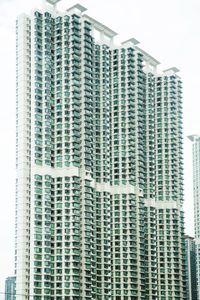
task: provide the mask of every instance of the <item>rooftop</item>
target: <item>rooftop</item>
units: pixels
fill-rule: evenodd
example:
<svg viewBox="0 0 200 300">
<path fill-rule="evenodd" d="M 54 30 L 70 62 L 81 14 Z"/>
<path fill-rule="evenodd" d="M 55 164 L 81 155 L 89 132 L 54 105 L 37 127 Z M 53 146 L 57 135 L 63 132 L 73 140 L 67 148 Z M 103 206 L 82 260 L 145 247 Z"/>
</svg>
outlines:
<svg viewBox="0 0 200 300">
<path fill-rule="evenodd" d="M 153 65 L 155 66 L 160 64 L 161 63 L 145 51 L 139 47 L 135 47 L 143 54 L 144 60 L 148 61 Z"/>
<path fill-rule="evenodd" d="M 117 35 L 117 33 L 109 28 L 103 24 L 87 15 L 84 15 L 85 18 L 93 24 L 94 28 L 100 31 L 104 31 L 105 34 L 110 37 L 113 37 Z"/>
<path fill-rule="evenodd" d="M 46 2 L 51 3 L 49 4 L 55 5 L 62 0 L 46 0 Z"/>
<path fill-rule="evenodd" d="M 181 71 L 179 69 L 175 67 L 171 67 L 171 68 L 164 70 L 164 72 L 168 72 L 171 71 L 175 73 L 177 73 Z"/>
<path fill-rule="evenodd" d="M 134 38 L 131 38 L 127 40 L 123 42 L 122 41 L 122 45 L 124 45 L 128 43 L 133 43 L 131 44 L 136 45 L 140 43 L 139 41 Z"/>
<path fill-rule="evenodd" d="M 86 10 L 88 9 L 83 6 L 79 4 L 77 4 L 73 6 L 66 10 L 68 11 L 68 12 L 76 10 L 78 10 L 82 13 L 86 11 L 88 11 Z"/>
<path fill-rule="evenodd" d="M 188 139 L 193 142 L 195 142 L 198 138 L 199 140 L 200 136 L 198 135 L 194 135 L 196 134 L 188 136 Z"/>
</svg>

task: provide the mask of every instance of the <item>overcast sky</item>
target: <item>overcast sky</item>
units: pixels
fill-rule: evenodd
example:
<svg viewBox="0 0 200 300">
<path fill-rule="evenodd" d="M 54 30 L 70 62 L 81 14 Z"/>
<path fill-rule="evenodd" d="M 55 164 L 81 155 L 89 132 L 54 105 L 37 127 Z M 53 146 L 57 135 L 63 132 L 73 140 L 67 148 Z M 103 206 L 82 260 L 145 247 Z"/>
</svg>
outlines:
<svg viewBox="0 0 200 300">
<path fill-rule="evenodd" d="M 181 70 L 180 75 L 183 79 L 184 95 L 184 137 L 190 134 L 200 134 L 200 124 L 199 120 L 200 110 L 200 80 L 199 76 L 200 64 L 200 0 L 122 0 L 62 0 L 59 5 L 60 9 L 66 9 L 78 2 L 88 8 L 88 14 L 106 25 L 115 31 L 119 33 L 118 41 L 123 41 L 133 37 L 140 41 L 140 47 L 161 62 L 161 69 L 164 69 L 175 66 Z M 0 115 L 0 138 L 1 142 L 0 153 L 0 188 L 1 194 L 0 199 L 1 203 L 0 208 L 0 293 L 4 292 L 4 281 L 5 277 L 12 275 L 14 268 L 14 246 L 15 202 L 15 22 L 16 16 L 22 12 L 28 12 L 33 8 L 41 6 L 41 0 L 0 0 L 0 93 L 0 100 L 1 104 Z M 185 137 L 185 197 L 186 225 L 186 233 L 193 235 L 193 213 L 192 178 L 192 159 L 191 144 Z"/>
</svg>

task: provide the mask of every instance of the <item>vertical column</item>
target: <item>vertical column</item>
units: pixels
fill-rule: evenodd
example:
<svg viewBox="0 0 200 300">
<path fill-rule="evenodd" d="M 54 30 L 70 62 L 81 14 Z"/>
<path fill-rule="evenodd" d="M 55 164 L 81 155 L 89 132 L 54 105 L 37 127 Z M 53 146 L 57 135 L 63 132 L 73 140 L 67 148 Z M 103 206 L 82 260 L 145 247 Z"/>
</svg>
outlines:
<svg viewBox="0 0 200 300">
<path fill-rule="evenodd" d="M 30 225 L 29 219 L 30 213 L 30 124 L 31 116 L 30 112 L 31 100 L 31 78 L 30 74 L 31 68 L 31 47 L 30 30 L 31 32 L 30 19 L 25 15 L 21 15 L 17 20 L 17 78 L 16 99 L 17 103 L 16 120 L 17 133 L 16 142 L 17 147 L 16 152 L 17 152 L 16 169 L 17 173 L 16 180 L 16 253 L 16 263 L 15 267 L 16 275 L 16 294 L 18 294 L 17 299 L 28 299 L 29 289 L 29 250 L 30 233 L 29 235 Z"/>
</svg>

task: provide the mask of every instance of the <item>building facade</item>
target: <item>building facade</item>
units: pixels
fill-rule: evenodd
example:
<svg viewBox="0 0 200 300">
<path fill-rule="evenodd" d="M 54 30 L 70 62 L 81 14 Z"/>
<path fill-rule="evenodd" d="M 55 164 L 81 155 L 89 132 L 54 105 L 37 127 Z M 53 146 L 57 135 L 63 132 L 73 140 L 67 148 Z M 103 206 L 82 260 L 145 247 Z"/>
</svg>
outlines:
<svg viewBox="0 0 200 300">
<path fill-rule="evenodd" d="M 16 277 L 12 276 L 14 277 L 10 277 L 6 278 L 5 283 L 5 300 L 15 300 L 16 298 Z"/>
<path fill-rule="evenodd" d="M 187 289 L 187 299 L 190 300 L 197 300 L 197 285 L 196 266 L 196 247 L 194 238 L 186 235 L 185 238 L 186 258 L 186 269 Z"/>
<path fill-rule="evenodd" d="M 17 21 L 17 150 L 16 213 L 16 270 L 17 300 L 28 299 L 32 296 L 34 300 L 64 299 L 83 300 L 95 299 L 114 300 L 142 299 L 177 300 L 186 299 L 183 199 L 182 109 L 182 83 L 175 67 L 158 74 L 157 69 L 158 61 L 141 49 L 134 38 L 124 42 L 119 46 L 115 45 L 115 32 L 86 14 L 84 6 L 76 5 L 63 12 L 57 11 L 56 0 L 47 0 L 42 10 L 34 10 L 31 15 L 21 15 Z"/>
<path fill-rule="evenodd" d="M 194 209 L 194 225 L 195 233 L 196 253 L 196 261 L 197 277 L 197 281 L 198 299 L 200 299 L 200 219 L 199 215 L 200 207 L 200 192 L 199 194 L 200 188 L 200 136 L 196 135 L 192 135 L 188 137 L 193 144 L 192 148 L 193 154 L 193 189 Z"/>
</svg>

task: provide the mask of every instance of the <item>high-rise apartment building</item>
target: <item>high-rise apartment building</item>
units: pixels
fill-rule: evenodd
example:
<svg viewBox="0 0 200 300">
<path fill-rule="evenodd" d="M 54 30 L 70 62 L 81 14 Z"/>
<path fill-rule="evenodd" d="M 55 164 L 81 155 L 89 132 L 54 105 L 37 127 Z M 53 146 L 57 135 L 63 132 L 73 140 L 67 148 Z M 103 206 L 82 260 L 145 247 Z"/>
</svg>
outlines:
<svg viewBox="0 0 200 300">
<path fill-rule="evenodd" d="M 195 242 L 194 238 L 186 235 L 185 238 L 186 259 L 186 272 L 187 292 L 187 300 L 197 300 L 197 286 L 196 267 L 196 251 Z"/>
<path fill-rule="evenodd" d="M 188 137 L 193 144 L 193 189 L 194 209 L 194 225 L 195 233 L 196 253 L 196 258 L 197 278 L 198 299 L 200 299 L 200 136 L 196 135 L 192 135 Z"/>
<path fill-rule="evenodd" d="M 17 142 L 16 257 L 17 299 L 52 300 L 137 299 L 181 300 L 186 298 L 184 247 L 183 184 L 182 121 L 182 83 L 175 67 L 161 73 L 157 72 L 158 61 L 141 49 L 135 39 L 131 39 L 118 46 L 114 42 L 115 32 L 86 14 L 86 9 L 80 5 L 76 5 L 63 12 L 57 11 L 56 0 L 47 0 L 43 10 L 34 10 L 31 15 L 21 15 L 17 21 Z"/>
<path fill-rule="evenodd" d="M 17 277 L 14 276 L 6 278 L 5 283 L 5 300 L 15 300 L 16 298 L 16 278 Z"/>
</svg>

